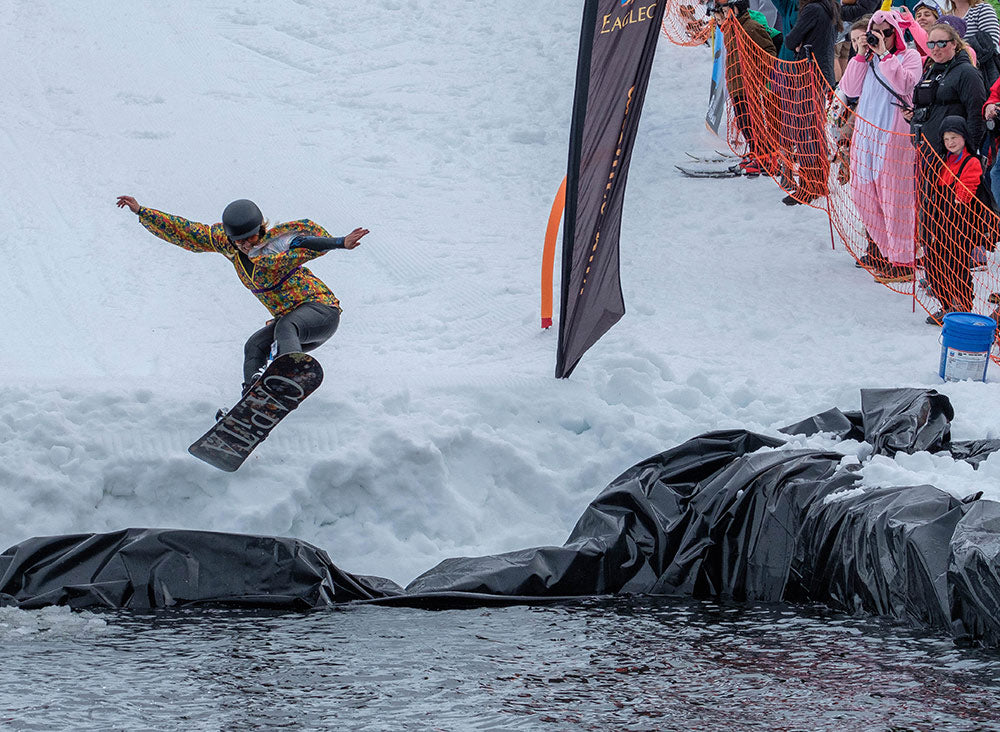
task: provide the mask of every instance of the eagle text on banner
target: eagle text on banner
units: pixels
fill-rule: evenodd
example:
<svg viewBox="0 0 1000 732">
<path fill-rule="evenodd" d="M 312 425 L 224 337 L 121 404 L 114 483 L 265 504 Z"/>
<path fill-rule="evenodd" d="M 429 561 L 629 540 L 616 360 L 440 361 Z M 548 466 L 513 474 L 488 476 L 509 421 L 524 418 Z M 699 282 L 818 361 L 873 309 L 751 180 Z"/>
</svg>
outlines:
<svg viewBox="0 0 1000 732">
<path fill-rule="evenodd" d="M 619 271 L 619 233 L 628 169 L 665 6 L 664 0 L 585 0 L 571 129 L 562 259 L 561 309 L 556 374 L 560 378 L 568 377 L 585 351 L 625 314 Z"/>
</svg>

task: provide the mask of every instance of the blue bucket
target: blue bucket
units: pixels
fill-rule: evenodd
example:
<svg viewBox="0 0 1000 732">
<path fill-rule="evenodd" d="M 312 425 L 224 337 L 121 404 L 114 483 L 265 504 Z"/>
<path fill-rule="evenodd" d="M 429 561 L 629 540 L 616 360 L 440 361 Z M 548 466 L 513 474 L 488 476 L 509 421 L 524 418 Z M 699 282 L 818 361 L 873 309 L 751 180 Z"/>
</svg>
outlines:
<svg viewBox="0 0 1000 732">
<path fill-rule="evenodd" d="M 963 312 L 947 313 L 943 319 L 941 356 L 939 374 L 945 381 L 975 380 L 986 382 L 986 371 L 997 325 L 993 319 L 978 314 Z"/>
</svg>

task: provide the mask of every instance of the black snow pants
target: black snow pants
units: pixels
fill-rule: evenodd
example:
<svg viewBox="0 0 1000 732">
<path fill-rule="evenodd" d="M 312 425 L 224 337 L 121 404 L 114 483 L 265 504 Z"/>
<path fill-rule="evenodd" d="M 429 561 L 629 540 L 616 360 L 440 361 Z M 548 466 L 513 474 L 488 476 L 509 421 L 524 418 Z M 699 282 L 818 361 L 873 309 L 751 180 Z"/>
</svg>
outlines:
<svg viewBox="0 0 1000 732">
<path fill-rule="evenodd" d="M 303 304 L 254 333 L 247 341 L 244 350 L 244 384 L 249 384 L 258 370 L 266 364 L 270 355 L 273 342 L 277 345 L 276 356 L 291 352 L 311 351 L 321 345 L 333 335 L 339 326 L 340 312 L 338 308 L 313 302 Z"/>
</svg>

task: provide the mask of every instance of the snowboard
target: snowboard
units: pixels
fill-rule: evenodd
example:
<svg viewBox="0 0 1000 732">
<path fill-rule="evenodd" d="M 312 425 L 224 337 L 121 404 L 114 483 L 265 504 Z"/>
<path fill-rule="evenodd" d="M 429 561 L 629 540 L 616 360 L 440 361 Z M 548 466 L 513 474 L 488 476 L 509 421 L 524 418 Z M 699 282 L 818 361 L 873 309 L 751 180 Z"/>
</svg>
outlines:
<svg viewBox="0 0 1000 732">
<path fill-rule="evenodd" d="M 320 363 L 305 353 L 289 353 L 277 357 L 235 406 L 207 432 L 189 447 L 189 453 L 217 468 L 229 472 L 236 471 L 279 422 L 293 410 L 322 383 L 323 373 Z"/>
</svg>

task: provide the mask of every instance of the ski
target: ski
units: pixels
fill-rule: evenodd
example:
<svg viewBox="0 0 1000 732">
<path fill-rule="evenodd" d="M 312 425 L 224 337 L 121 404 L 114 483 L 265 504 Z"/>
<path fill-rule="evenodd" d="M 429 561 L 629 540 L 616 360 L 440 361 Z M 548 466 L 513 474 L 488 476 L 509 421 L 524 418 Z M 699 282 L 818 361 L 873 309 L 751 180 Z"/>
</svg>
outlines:
<svg viewBox="0 0 1000 732">
<path fill-rule="evenodd" d="M 708 154 L 696 154 L 689 152 L 685 152 L 685 155 L 690 158 L 692 162 L 703 163 L 717 163 L 735 161 L 736 159 L 731 156 L 725 156 L 720 153 Z"/>
<path fill-rule="evenodd" d="M 698 169 L 690 168 L 679 165 L 674 166 L 685 176 L 693 178 L 734 178 L 743 175 L 742 171 L 735 165 L 722 168 L 710 168 Z"/>
</svg>

